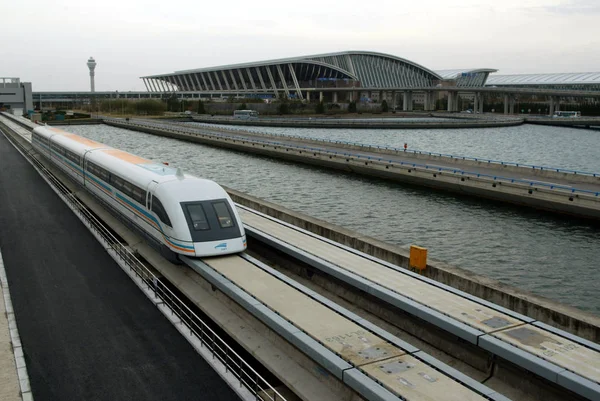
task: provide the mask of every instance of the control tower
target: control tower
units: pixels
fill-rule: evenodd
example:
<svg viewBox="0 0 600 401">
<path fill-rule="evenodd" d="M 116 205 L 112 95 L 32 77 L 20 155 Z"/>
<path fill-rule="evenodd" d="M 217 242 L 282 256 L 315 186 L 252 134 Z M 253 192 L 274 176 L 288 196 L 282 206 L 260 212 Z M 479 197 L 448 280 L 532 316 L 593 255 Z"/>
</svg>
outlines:
<svg viewBox="0 0 600 401">
<path fill-rule="evenodd" d="M 93 57 L 90 57 L 87 62 L 87 65 L 89 69 L 90 78 L 91 92 L 94 93 L 95 91 L 95 69 L 97 64 L 94 59 Z"/>
</svg>

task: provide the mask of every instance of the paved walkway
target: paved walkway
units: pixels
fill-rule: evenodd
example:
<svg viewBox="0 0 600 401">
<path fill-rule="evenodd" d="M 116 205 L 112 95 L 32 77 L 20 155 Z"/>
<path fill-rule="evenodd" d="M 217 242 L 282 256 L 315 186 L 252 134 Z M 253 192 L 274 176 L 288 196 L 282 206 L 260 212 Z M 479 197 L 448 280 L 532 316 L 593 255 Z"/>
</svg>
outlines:
<svg viewBox="0 0 600 401">
<path fill-rule="evenodd" d="M 70 210 L 4 137 L 0 133 L 0 243 L 33 394 L 34 400 L 111 400 L 239 400 L 235 394 L 154 306 L 110 257 Z M 5 326 L 0 322 L 0 344 L 4 345 Z M 1 391 L 5 391 L 5 382 L 0 375 Z"/>
<path fill-rule="evenodd" d="M 0 384 L 0 400 L 7 401 L 14 401 L 21 400 L 19 381 L 17 371 L 9 329 L 9 324 L 8 317 L 6 313 L 3 287 L 4 283 L 0 283 Z M 0 264 L 2 263 L 1 254 L 0 256 Z"/>
</svg>

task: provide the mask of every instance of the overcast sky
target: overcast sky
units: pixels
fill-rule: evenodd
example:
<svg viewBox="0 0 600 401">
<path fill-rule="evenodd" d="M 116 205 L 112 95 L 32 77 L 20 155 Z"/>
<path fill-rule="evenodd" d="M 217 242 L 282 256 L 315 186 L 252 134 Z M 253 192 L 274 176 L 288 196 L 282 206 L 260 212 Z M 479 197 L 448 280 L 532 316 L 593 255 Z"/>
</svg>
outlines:
<svg viewBox="0 0 600 401">
<path fill-rule="evenodd" d="M 367 50 L 387 53 L 411 60 L 431 69 L 486 67 L 500 69 L 499 73 L 587 72 L 600 70 L 600 0 L 431 0 L 413 1 L 397 0 L 361 1 L 353 0 L 335 1 L 309 0 L 289 2 L 280 0 L 230 1 L 156 1 L 151 0 L 51 1 L 8 1 L 1 6 L 0 76 L 16 77 L 33 82 L 33 91 L 89 91 L 89 73 L 85 62 L 90 55 L 96 59 L 96 91 L 146 90 L 139 76 L 236 63 L 348 50 Z"/>
</svg>

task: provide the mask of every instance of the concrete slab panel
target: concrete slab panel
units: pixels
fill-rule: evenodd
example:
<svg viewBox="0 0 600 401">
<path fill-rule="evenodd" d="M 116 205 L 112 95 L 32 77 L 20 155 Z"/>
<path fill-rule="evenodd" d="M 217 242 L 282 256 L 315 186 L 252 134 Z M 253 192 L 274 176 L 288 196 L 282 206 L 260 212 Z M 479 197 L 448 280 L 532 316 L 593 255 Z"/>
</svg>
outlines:
<svg viewBox="0 0 600 401">
<path fill-rule="evenodd" d="M 600 353 L 565 338 L 531 325 L 522 326 L 522 327 L 507 329 L 491 335 L 503 341 L 540 358 L 596 382 L 600 382 Z"/>
<path fill-rule="evenodd" d="M 512 317 L 444 290 L 403 274 L 373 261 L 352 253 L 321 240 L 304 234 L 293 229 L 261 217 L 245 210 L 240 209 L 240 215 L 245 224 L 264 232 L 268 232 L 271 236 L 309 252 L 313 255 L 338 266 L 345 270 L 431 308 L 458 321 L 485 333 L 491 333 L 499 329 L 517 326 L 524 323 Z M 490 325 L 491 320 L 494 324 Z"/>
<path fill-rule="evenodd" d="M 280 280 L 261 270 L 249 262 L 241 258 L 235 263 L 226 258 L 205 259 L 205 263 L 220 273 L 271 309 L 319 342 L 327 348 L 353 365 L 361 365 L 373 361 L 403 354 L 403 351 L 325 306 L 296 290 Z M 377 357 L 369 351 L 377 348 L 382 352 Z"/>
<path fill-rule="evenodd" d="M 486 398 L 478 394 L 412 356 L 408 355 L 401 356 L 373 363 L 360 367 L 360 370 L 373 379 L 382 384 L 396 395 L 404 397 L 409 400 L 428 401 L 440 400 L 451 401 L 482 401 Z"/>
</svg>

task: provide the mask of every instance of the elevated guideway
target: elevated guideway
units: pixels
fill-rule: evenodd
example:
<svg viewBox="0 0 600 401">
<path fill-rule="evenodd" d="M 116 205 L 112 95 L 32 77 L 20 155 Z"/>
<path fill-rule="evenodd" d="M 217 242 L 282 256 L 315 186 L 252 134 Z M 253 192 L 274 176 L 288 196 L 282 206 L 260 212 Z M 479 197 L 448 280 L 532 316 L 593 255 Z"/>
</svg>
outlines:
<svg viewBox="0 0 600 401">
<path fill-rule="evenodd" d="M 238 205 L 241 217 L 245 224 L 248 235 L 268 244 L 276 249 L 305 263 L 405 313 L 419 318 L 490 353 L 513 363 L 551 382 L 590 399 L 600 399 L 600 345 L 572 335 L 525 316 L 506 309 L 339 244 L 245 207 Z"/>
<path fill-rule="evenodd" d="M 371 176 L 449 191 L 465 195 L 476 196 L 555 212 L 600 220 L 600 175 L 596 174 L 534 166 L 525 167 L 509 163 L 431 154 L 406 152 L 402 150 L 342 143 L 319 141 L 283 136 L 271 137 L 241 130 L 227 131 L 213 127 L 194 127 L 144 120 L 124 120 L 104 119 L 106 124 L 139 131 L 274 157 L 358 174 Z"/>
<path fill-rule="evenodd" d="M 195 399 L 199 393 L 213 400 L 238 400 L 238 396 L 190 345 L 134 284 L 65 204 L 3 135 L 0 136 L 0 244 L 20 333 L 23 355 L 26 359 L 34 400 L 109 400 L 122 399 L 169 400 Z M 4 124 L 12 124 L 1 116 Z"/>
<path fill-rule="evenodd" d="M 422 277 L 251 210 L 240 207 L 248 234 L 305 263 L 404 312 L 429 323 L 468 344 L 508 361 L 562 389 L 588 399 L 596 399 L 600 394 L 600 349 L 598 345 L 545 325 L 532 319 Z M 185 259 L 186 263 L 210 283 L 320 364 L 341 381 L 368 399 L 387 399 L 389 393 L 415 399 L 439 398 L 439 387 L 427 383 L 446 383 L 446 378 L 459 383 L 447 397 L 456 395 L 462 399 L 504 399 L 501 395 L 441 363 L 417 348 L 396 338 L 365 320 L 330 302 L 248 256 L 207 259 L 203 261 Z M 434 376 L 435 372 L 443 372 L 443 377 Z M 423 374 L 410 376 L 418 371 Z"/>
<path fill-rule="evenodd" d="M 454 370 L 406 343 L 353 314 L 319 297 L 297 284 L 291 284 L 273 269 L 246 255 L 201 260 L 182 257 L 183 261 L 213 285 L 225 293 L 295 346 L 317 361 L 333 375 L 368 400 L 392 400 L 398 397 L 411 400 L 431 400 L 443 398 L 447 400 L 507 400 L 503 396 Z"/>
<path fill-rule="evenodd" d="M 204 276 L 217 288 L 228 294 L 243 306 L 250 302 L 250 310 L 277 332 L 308 355 L 315 359 L 334 376 L 357 393 L 369 400 L 394 400 L 400 397 L 413 400 L 432 400 L 443 396 L 450 400 L 488 400 L 507 401 L 505 397 L 454 370 L 424 353 L 416 355 L 417 350 L 386 332 L 324 300 L 318 301 L 303 293 L 297 287 L 284 283 L 283 279 L 267 267 L 246 255 L 207 259 L 203 261 L 196 259 L 184 259 L 187 263 Z M 218 274 L 227 274 L 233 281 L 228 282 L 219 278 Z"/>
</svg>

